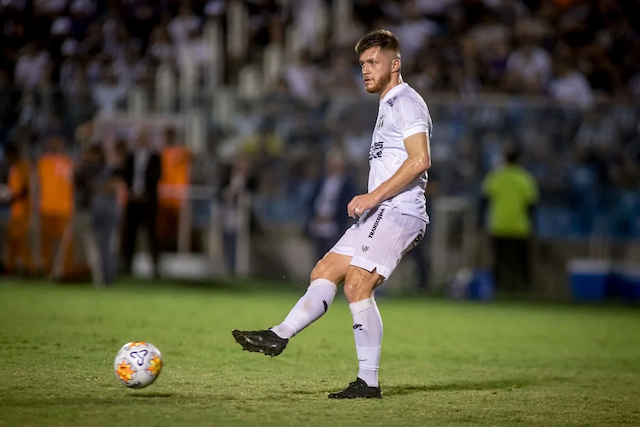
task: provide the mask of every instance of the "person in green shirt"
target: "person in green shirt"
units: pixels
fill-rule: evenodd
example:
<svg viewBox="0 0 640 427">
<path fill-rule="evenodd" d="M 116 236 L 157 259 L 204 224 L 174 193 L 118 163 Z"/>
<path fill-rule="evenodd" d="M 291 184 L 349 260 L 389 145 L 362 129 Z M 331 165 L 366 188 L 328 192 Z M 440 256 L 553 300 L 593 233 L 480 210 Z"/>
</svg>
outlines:
<svg viewBox="0 0 640 427">
<path fill-rule="evenodd" d="M 538 187 L 534 177 L 519 164 L 519 151 L 511 147 L 505 150 L 505 164 L 487 175 L 482 183 L 483 205 L 488 208 L 487 227 L 492 240 L 494 255 L 494 281 L 498 290 L 510 292 L 525 292 L 529 290 L 530 282 L 529 255 L 529 240 L 533 233 L 533 209 L 538 200 Z"/>
</svg>

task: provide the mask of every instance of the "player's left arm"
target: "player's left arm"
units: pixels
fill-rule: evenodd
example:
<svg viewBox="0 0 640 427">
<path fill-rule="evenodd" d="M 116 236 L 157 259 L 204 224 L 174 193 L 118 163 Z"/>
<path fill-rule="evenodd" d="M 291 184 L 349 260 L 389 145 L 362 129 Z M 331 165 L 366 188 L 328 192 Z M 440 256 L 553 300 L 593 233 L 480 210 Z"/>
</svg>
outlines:
<svg viewBox="0 0 640 427">
<path fill-rule="evenodd" d="M 383 183 L 370 193 L 357 196 L 352 199 L 348 206 L 348 213 L 350 217 L 355 218 L 361 215 L 365 211 L 377 207 L 380 203 L 397 195 L 430 168 L 431 164 L 431 159 L 429 138 L 427 132 L 419 132 L 404 139 L 404 143 L 408 157 L 403 163 L 393 176 Z"/>
</svg>

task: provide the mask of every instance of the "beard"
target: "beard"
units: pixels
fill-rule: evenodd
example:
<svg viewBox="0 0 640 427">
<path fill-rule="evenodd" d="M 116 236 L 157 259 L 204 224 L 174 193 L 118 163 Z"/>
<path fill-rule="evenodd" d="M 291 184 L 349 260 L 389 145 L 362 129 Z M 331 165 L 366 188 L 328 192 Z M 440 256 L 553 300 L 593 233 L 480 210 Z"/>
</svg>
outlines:
<svg viewBox="0 0 640 427">
<path fill-rule="evenodd" d="M 368 87 L 366 89 L 368 93 L 378 93 L 382 92 L 387 85 L 388 85 L 391 80 L 391 74 L 390 72 L 386 74 L 385 74 L 377 81 L 376 82 L 374 86 Z"/>
</svg>

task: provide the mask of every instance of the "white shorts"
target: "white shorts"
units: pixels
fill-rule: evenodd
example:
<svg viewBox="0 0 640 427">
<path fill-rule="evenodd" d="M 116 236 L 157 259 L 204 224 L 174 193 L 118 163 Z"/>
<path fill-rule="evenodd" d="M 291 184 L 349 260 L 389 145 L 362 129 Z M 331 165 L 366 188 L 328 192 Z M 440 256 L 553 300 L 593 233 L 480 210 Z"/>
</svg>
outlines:
<svg viewBox="0 0 640 427">
<path fill-rule="evenodd" d="M 351 265 L 359 267 L 371 272 L 375 269 L 377 273 L 387 279 L 395 269 L 404 255 L 411 249 L 418 244 L 424 235 L 427 223 L 422 219 L 409 215 L 401 213 L 397 207 L 382 205 L 376 209 L 369 211 L 359 219 L 357 223 L 350 227 L 330 251 L 336 253 L 352 257 Z"/>
</svg>

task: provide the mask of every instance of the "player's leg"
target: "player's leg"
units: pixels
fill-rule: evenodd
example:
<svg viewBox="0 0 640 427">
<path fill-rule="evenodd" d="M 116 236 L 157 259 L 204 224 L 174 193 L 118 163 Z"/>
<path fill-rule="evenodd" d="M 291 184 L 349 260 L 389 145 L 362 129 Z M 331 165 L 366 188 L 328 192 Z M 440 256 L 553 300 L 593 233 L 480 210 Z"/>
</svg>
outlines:
<svg viewBox="0 0 640 427">
<path fill-rule="evenodd" d="M 352 257 L 334 252 L 328 252 L 316 265 L 312 271 L 310 284 L 306 292 L 293 308 L 281 324 L 272 328 L 273 332 L 282 338 L 289 339 L 317 320 L 328 311 L 337 292 L 337 285 L 343 282 Z"/>
<path fill-rule="evenodd" d="M 382 394 L 378 381 L 378 373 L 383 330 L 382 319 L 374 298 L 374 289 L 383 283 L 384 277 L 378 274 L 376 270 L 371 271 L 351 265 L 346 276 L 344 290 L 353 318 L 353 328 L 359 367 L 357 379 L 349 385 L 346 389 L 339 392 L 329 394 L 329 398 L 381 398 Z"/>
<path fill-rule="evenodd" d="M 265 355 L 276 356 L 284 350 L 289 339 L 320 318 L 329 308 L 337 292 L 337 285 L 344 281 L 351 260 L 351 256 L 330 252 L 316 264 L 311 274 L 311 282 L 306 292 L 291 310 L 282 323 L 268 330 L 250 331 L 233 330 L 232 333 L 236 341 L 247 351 L 264 353 Z"/>
<path fill-rule="evenodd" d="M 378 382 L 378 372 L 383 331 L 382 320 L 374 296 L 374 289 L 391 275 L 404 255 L 420 241 L 425 232 L 426 224 L 423 220 L 402 213 L 398 208 L 383 205 L 369 215 L 362 224 L 362 231 L 356 244 L 351 264 L 346 276 L 344 289 L 353 318 L 353 328 L 357 355 L 359 362 L 358 378 L 342 391 L 330 394 L 328 398 L 381 398 L 382 394 Z"/>
</svg>

